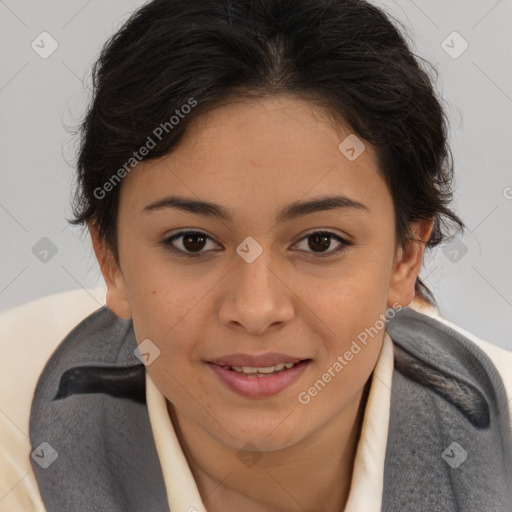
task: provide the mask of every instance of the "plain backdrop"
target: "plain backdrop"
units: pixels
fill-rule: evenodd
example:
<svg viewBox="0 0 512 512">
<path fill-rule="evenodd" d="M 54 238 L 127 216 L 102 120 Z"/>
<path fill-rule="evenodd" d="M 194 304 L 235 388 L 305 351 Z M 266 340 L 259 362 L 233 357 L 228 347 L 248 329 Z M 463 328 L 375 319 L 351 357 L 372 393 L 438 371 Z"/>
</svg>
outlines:
<svg viewBox="0 0 512 512">
<path fill-rule="evenodd" d="M 0 311 L 51 293 L 82 287 L 89 288 L 104 284 L 87 233 L 68 225 L 76 143 L 66 127 L 77 127 L 89 99 L 90 70 L 104 42 L 142 2 L 133 0 L 39 0 L 0 0 L 0 41 L 3 49 L 0 70 L 0 234 L 1 238 Z M 435 293 L 443 316 L 483 339 L 512 350 L 512 163 L 512 0 L 403 0 L 375 2 L 405 24 L 415 53 L 433 64 L 439 75 L 435 85 L 442 96 L 451 125 L 450 139 L 455 165 L 455 208 L 468 227 L 467 233 L 449 244 L 434 249 L 425 259 L 421 275 Z M 40 55 L 54 48 L 54 52 L 46 58 Z"/>
</svg>

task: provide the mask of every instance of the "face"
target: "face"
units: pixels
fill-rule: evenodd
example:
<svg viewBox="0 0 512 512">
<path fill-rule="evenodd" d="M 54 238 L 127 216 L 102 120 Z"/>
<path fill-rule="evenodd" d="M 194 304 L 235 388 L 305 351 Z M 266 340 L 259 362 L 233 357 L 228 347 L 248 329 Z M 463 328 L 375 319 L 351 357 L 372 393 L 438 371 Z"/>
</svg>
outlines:
<svg viewBox="0 0 512 512">
<path fill-rule="evenodd" d="M 362 389 L 373 371 L 381 349 L 384 333 L 382 323 L 387 307 L 410 304 L 422 254 L 420 245 L 408 251 L 395 247 L 395 215 L 392 197 L 379 173 L 374 149 L 365 141 L 365 149 L 356 159 L 350 159 L 337 147 L 352 132 L 344 126 L 334 126 L 320 108 L 294 97 L 236 101 L 205 114 L 189 126 L 187 134 L 175 152 L 157 160 L 140 163 L 122 182 L 118 218 L 119 265 L 101 265 L 108 287 L 107 304 L 119 317 L 132 318 L 137 341 L 151 340 L 161 352 L 146 368 L 155 384 L 185 419 L 221 443 L 238 449 L 250 442 L 262 450 L 273 450 L 295 444 L 330 424 Z M 260 376 L 240 373 L 243 366 L 274 372 Z M 94 247 L 99 258 L 105 248 L 92 230 Z M 360 334 L 369 328 L 375 329 L 363 345 Z M 288 370 L 281 364 L 300 362 Z M 310 391 L 319 378 L 324 384 Z"/>
</svg>

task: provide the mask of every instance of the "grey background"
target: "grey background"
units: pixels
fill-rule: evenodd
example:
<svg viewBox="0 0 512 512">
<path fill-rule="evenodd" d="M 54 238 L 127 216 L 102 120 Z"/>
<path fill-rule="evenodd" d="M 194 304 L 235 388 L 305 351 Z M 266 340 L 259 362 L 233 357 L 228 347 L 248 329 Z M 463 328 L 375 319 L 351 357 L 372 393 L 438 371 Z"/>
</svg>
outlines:
<svg viewBox="0 0 512 512">
<path fill-rule="evenodd" d="M 48 294 L 82 287 L 89 288 L 104 284 L 87 235 L 68 225 L 76 139 L 66 128 L 76 127 L 90 96 L 90 69 L 103 43 L 142 2 L 133 0 L 86 0 L 60 1 L 0 0 L 0 40 L 3 50 L 0 71 L 0 130 L 2 145 L 0 156 L 0 235 L 2 243 L 0 283 L 0 310 L 5 310 Z M 451 125 L 451 144 L 455 165 L 455 208 L 468 227 L 466 236 L 447 247 L 439 247 L 426 256 L 421 275 L 432 289 L 446 318 L 482 338 L 512 350 L 512 241 L 511 237 L 512 203 L 512 67 L 512 0 L 415 0 L 376 2 L 406 25 L 415 52 L 433 64 L 438 71 L 437 89 L 443 97 Z M 44 30 L 58 42 L 58 50 L 44 60 L 30 46 Z M 443 41 L 457 52 L 461 47 L 459 40 L 447 37 L 457 31 L 470 45 L 458 58 L 452 58 L 442 47 Z"/>
</svg>

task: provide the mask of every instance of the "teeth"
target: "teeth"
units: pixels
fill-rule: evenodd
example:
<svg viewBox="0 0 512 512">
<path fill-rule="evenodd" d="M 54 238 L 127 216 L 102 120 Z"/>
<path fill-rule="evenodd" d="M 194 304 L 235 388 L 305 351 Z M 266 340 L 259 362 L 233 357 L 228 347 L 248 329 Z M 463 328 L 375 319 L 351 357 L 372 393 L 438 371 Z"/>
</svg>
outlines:
<svg viewBox="0 0 512 512">
<path fill-rule="evenodd" d="M 237 372 L 246 374 L 250 375 L 259 373 L 260 374 L 272 374 L 270 373 L 281 371 L 285 369 L 289 369 L 293 367 L 296 363 L 285 363 L 267 367 L 244 367 L 230 366 L 231 369 Z"/>
</svg>

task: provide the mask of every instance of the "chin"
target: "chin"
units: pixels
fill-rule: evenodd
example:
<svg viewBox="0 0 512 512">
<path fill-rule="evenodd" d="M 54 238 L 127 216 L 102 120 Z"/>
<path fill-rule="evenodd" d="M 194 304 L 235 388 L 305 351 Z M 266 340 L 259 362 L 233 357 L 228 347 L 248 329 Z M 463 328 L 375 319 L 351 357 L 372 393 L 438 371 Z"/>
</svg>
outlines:
<svg viewBox="0 0 512 512">
<path fill-rule="evenodd" d="M 274 417 L 265 423 L 255 419 L 248 422 L 231 422 L 229 432 L 233 437 L 228 437 L 223 440 L 232 447 L 238 450 L 257 450 L 263 452 L 284 449 L 301 441 L 304 436 L 303 428 L 297 430 L 285 420 L 288 412 L 278 418 Z M 249 449 L 246 445 L 250 445 Z"/>
</svg>

